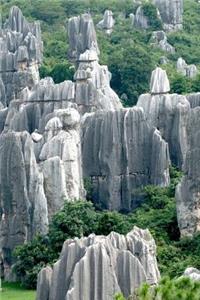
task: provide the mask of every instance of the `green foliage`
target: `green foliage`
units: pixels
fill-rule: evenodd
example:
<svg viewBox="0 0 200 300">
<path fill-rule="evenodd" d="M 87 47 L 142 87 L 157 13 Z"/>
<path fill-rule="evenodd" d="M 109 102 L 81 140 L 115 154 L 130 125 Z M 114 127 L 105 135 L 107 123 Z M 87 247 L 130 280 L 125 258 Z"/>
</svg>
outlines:
<svg viewBox="0 0 200 300">
<path fill-rule="evenodd" d="M 150 23 L 150 27 L 154 30 L 161 30 L 162 28 L 162 23 L 160 19 L 158 18 L 156 6 L 151 3 L 146 2 L 148 3 L 143 4 L 143 11 L 145 16 L 147 16 Z"/>
<path fill-rule="evenodd" d="M 196 281 L 193 281 L 188 278 L 182 278 L 174 280 L 170 280 L 169 278 L 165 277 L 160 282 L 158 286 L 152 287 L 146 284 L 145 284 L 139 289 L 138 293 L 137 300 L 158 300 L 156 299 L 163 300 L 199 300 L 200 298 L 200 283 Z"/>
<path fill-rule="evenodd" d="M 33 241 L 24 245 L 18 246 L 15 250 L 13 254 L 16 258 L 16 263 L 14 267 L 14 271 L 17 275 L 24 286 L 31 288 L 34 288 L 36 285 L 36 280 L 38 272 L 44 266 L 50 261 L 52 261 L 54 257 L 54 254 L 49 246 L 49 241 L 48 237 L 47 237 L 38 236 L 33 239 Z"/>
</svg>

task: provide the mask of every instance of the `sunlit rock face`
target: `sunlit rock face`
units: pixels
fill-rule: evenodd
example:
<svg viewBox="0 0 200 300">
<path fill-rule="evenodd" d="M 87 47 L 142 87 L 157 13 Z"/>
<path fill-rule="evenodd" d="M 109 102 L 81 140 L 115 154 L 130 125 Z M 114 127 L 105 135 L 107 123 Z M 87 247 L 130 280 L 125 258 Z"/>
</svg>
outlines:
<svg viewBox="0 0 200 300">
<path fill-rule="evenodd" d="M 154 5 L 155 4 L 159 11 L 163 22 L 164 24 L 164 29 L 169 30 L 167 31 L 176 30 L 182 29 L 183 15 L 183 0 L 153 0 Z"/>
<path fill-rule="evenodd" d="M 83 167 L 84 177 L 91 179 L 92 184 L 93 198 L 96 204 L 104 208 L 115 210 L 123 210 L 127 211 L 132 209 L 139 205 L 143 199 L 142 188 L 149 184 L 155 184 L 165 186 L 169 185 L 169 166 L 168 145 L 162 138 L 159 131 L 154 128 L 149 126 L 141 108 L 133 108 L 131 109 L 123 109 L 115 111 L 99 112 L 87 115 L 83 120 L 82 129 L 82 145 Z"/>
<path fill-rule="evenodd" d="M 40 25 L 38 22 L 30 23 L 26 20 L 19 8 L 15 6 L 11 8 L 8 20 L 3 25 L 0 31 L 0 101 L 2 106 L 7 106 L 12 99 L 17 99 L 21 90 L 27 86 L 31 87 L 39 81 L 39 73 L 38 68 L 42 61 L 43 44 L 41 38 Z"/>
<path fill-rule="evenodd" d="M 137 103 L 137 107 L 142 107 L 145 113 L 148 122 L 150 126 L 156 127 L 161 133 L 161 135 L 169 145 L 170 158 L 173 163 L 180 168 L 182 168 L 185 158 L 187 150 L 187 133 L 186 129 L 188 120 L 188 116 L 190 109 L 190 105 L 188 101 L 185 96 L 176 94 L 169 94 L 170 87 L 166 72 L 160 68 L 156 68 L 152 73 L 150 85 L 150 94 L 145 94 L 140 96 Z"/>
<path fill-rule="evenodd" d="M 50 267 L 45 268 L 39 273 L 37 287 L 37 300 L 75 300 L 79 299 L 86 300 L 103 300 L 101 299 L 113 300 L 115 294 L 120 292 L 126 297 L 132 294 L 143 282 L 147 282 L 152 285 L 157 283 L 160 277 L 157 265 L 156 256 L 156 247 L 155 242 L 148 230 L 142 230 L 135 227 L 132 231 L 125 236 L 114 232 L 107 236 L 97 236 L 93 234 L 88 237 L 78 238 L 72 240 L 68 240 L 63 244 L 63 248 L 59 259 L 54 265 L 52 270 Z"/>
</svg>

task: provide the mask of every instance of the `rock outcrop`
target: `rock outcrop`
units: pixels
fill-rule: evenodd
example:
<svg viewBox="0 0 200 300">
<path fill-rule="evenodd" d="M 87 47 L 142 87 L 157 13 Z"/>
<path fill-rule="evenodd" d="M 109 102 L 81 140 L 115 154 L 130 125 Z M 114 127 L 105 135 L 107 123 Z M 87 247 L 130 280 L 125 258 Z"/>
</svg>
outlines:
<svg viewBox="0 0 200 300">
<path fill-rule="evenodd" d="M 39 81 L 39 73 L 38 68 L 42 61 L 42 56 L 43 46 L 41 38 L 40 25 L 38 22 L 28 23 L 19 8 L 15 7 L 11 8 L 8 20 L 5 23 L 0 31 L 0 100 L 1 106 L 7 106 L 12 99 L 17 99 L 21 90 L 28 85 L 30 87 Z"/>
<path fill-rule="evenodd" d="M 146 115 L 147 120 L 150 126 L 156 127 L 161 133 L 161 135 L 164 139 L 169 145 L 170 158 L 174 164 L 181 168 L 185 159 L 186 154 L 187 150 L 187 134 L 186 130 L 190 105 L 185 96 L 174 94 L 169 94 L 170 87 L 168 78 L 165 71 L 160 68 L 156 68 L 152 73 L 151 81 L 150 86 L 150 94 L 145 94 L 140 96 L 137 103 L 137 107 L 142 107 Z"/>
<path fill-rule="evenodd" d="M 182 29 L 182 25 L 183 19 L 182 21 L 183 13 L 183 0 L 153 0 L 154 5 L 155 4 L 159 11 L 163 22 L 164 24 L 164 29 L 168 30 L 169 31 L 174 30 L 178 30 Z"/>
<path fill-rule="evenodd" d="M 98 57 L 95 49 L 90 49 L 81 54 L 79 58 L 79 65 L 74 77 L 75 81 L 75 96 L 74 101 L 78 106 L 78 108 L 81 114 L 88 112 L 93 112 L 99 110 L 114 110 L 122 108 L 122 105 L 119 98 L 116 93 L 112 90 L 110 86 L 111 74 L 108 70 L 107 66 L 103 66 L 99 65 L 98 61 Z"/>
<path fill-rule="evenodd" d="M 197 68 L 194 64 L 188 65 L 183 58 L 180 57 L 177 61 L 177 71 L 183 75 L 184 76 L 188 76 L 186 77 L 192 78 L 196 77 L 198 73 L 198 69 Z"/>
<path fill-rule="evenodd" d="M 167 36 L 165 32 L 161 30 L 162 31 L 155 31 L 152 33 L 151 40 L 151 45 L 157 47 L 166 52 L 173 54 L 175 53 L 175 48 L 170 44 L 169 43 L 167 39 Z"/>
<path fill-rule="evenodd" d="M 3 253 L 3 258 L 5 263 L 11 264 L 11 253 L 15 246 L 32 239 L 36 233 L 46 234 L 48 227 L 48 223 L 54 213 L 59 210 L 67 199 L 72 201 L 78 199 L 83 199 L 85 195 L 83 183 L 81 160 L 81 150 L 79 129 L 80 115 L 74 108 L 68 108 L 55 110 L 47 115 L 44 130 L 39 133 L 34 130 L 31 135 L 23 128 L 18 132 L 6 128 L 0 136 L 0 192 L 1 220 L 0 224 L 1 236 L 0 246 Z M 24 115 L 19 113 L 14 116 L 14 119 L 10 126 L 20 124 L 30 130 L 29 123 L 31 119 L 19 119 Z M 32 117 L 37 119 L 32 109 Z M 20 122 L 24 120 L 27 120 L 27 123 Z M 27 117 L 29 111 L 27 107 Z"/>
<path fill-rule="evenodd" d="M 149 22 L 149 20 L 147 16 L 145 16 L 144 11 L 142 6 L 139 6 L 136 11 L 135 15 L 133 15 L 132 21 L 133 25 L 137 28 L 144 29 L 148 29 L 150 27 Z"/>
<path fill-rule="evenodd" d="M 143 187 L 149 184 L 155 184 L 165 186 L 169 184 L 169 168 L 168 145 L 162 138 L 159 131 L 152 127 L 148 126 L 142 109 L 135 107 L 131 109 L 122 109 L 117 111 L 99 112 L 88 115 L 84 118 L 82 126 L 82 143 L 83 169 L 84 177 L 91 178 L 93 189 L 93 200 L 101 207 L 114 210 L 123 210 L 127 211 L 133 209 L 142 201 L 143 197 L 141 192 Z"/>
<path fill-rule="evenodd" d="M 107 34 L 111 34 L 112 33 L 115 22 L 114 17 L 113 19 L 113 14 L 111 10 L 106 10 L 104 13 L 103 20 L 100 21 L 97 25 L 97 27 L 103 30 L 105 30 L 105 31 Z"/>
<path fill-rule="evenodd" d="M 93 234 L 86 238 L 84 237 L 80 239 L 68 240 L 64 243 L 60 258 L 54 265 L 53 270 L 48 267 L 41 271 L 38 277 L 37 290 L 37 300 L 76 300 L 80 299 L 85 300 L 113 300 L 116 293 L 121 292 L 126 298 L 133 293 L 143 282 L 147 282 L 152 285 L 157 283 L 160 277 L 156 260 L 156 248 L 154 240 L 148 230 L 142 230 L 135 227 L 132 231 L 125 236 L 113 232 L 107 236 L 96 236 Z"/>
<path fill-rule="evenodd" d="M 85 13 L 80 16 L 70 18 L 68 24 L 69 47 L 69 56 L 72 61 L 78 61 L 81 53 L 82 55 L 86 50 L 90 50 L 92 47 L 97 52 L 97 56 L 99 54 L 99 50 L 97 40 L 94 24 L 90 14 Z"/>
<path fill-rule="evenodd" d="M 187 127 L 188 143 L 188 147 L 183 171 L 184 175 L 181 181 L 178 185 L 176 191 L 177 214 L 178 222 L 182 237 L 183 236 L 192 236 L 195 232 L 200 231 L 200 175 L 199 171 L 200 167 L 200 131 L 199 127 L 200 111 L 200 107 L 196 107 L 190 111 L 189 117 L 189 121 Z"/>
<path fill-rule="evenodd" d="M 192 280 L 196 281 L 200 281 L 200 271 L 198 269 L 191 267 L 188 268 L 184 271 L 183 276 L 180 277 L 188 277 Z"/>
</svg>

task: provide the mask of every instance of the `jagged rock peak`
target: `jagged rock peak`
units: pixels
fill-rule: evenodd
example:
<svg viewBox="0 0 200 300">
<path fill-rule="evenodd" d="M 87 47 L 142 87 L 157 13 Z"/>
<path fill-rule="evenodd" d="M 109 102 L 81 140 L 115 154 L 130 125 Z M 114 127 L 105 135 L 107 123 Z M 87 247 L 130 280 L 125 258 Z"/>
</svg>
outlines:
<svg viewBox="0 0 200 300">
<path fill-rule="evenodd" d="M 150 86 L 150 90 L 151 94 L 162 94 L 169 93 L 170 91 L 170 85 L 168 77 L 166 71 L 159 67 L 157 67 L 152 73 L 151 77 Z"/>
<path fill-rule="evenodd" d="M 144 282 L 151 284 L 156 284 L 160 277 L 157 265 L 156 256 L 156 247 L 155 242 L 148 230 L 143 230 L 136 227 L 126 236 L 113 232 L 107 236 L 96 236 L 93 234 L 86 238 L 68 240 L 64 243 L 60 258 L 54 265 L 53 270 L 48 267 L 44 269 L 39 273 L 37 285 L 37 300 L 100 300 L 104 299 L 109 300 L 113 300 L 116 293 L 122 292 L 126 298 L 130 295 Z"/>
<path fill-rule="evenodd" d="M 154 5 L 155 4 L 159 11 L 163 22 L 164 24 L 164 29 L 171 31 L 172 30 L 177 30 L 182 29 L 182 25 L 183 9 L 183 0 L 153 0 Z"/>
<path fill-rule="evenodd" d="M 91 16 L 89 13 L 85 13 L 80 16 L 70 18 L 68 22 L 68 26 L 69 48 L 69 56 L 71 60 L 75 61 L 79 60 L 80 54 L 84 53 L 86 50 L 90 50 L 92 48 L 96 50 L 98 56 L 100 52 L 98 46 L 97 39 L 94 24 Z"/>
<path fill-rule="evenodd" d="M 21 11 L 18 7 L 15 6 L 11 8 L 8 20 L 4 24 L 0 32 L 0 75 L 2 83 L 0 87 L 0 101 L 4 106 L 9 105 L 11 100 L 18 98 L 20 91 L 27 86 L 31 87 L 32 86 L 39 81 L 39 72 L 38 68 L 42 61 L 43 45 L 41 38 L 40 24 L 38 22 L 30 23 L 26 20 Z M 5 94 L 2 98 L 2 90 L 5 90 Z"/>
<path fill-rule="evenodd" d="M 113 14 L 111 10 L 106 10 L 104 13 L 103 21 L 102 19 L 97 25 L 98 28 L 105 30 L 108 34 L 112 33 L 113 28 L 115 23 L 115 21 L 113 17 Z"/>
<path fill-rule="evenodd" d="M 169 43 L 167 39 L 167 36 L 165 32 L 161 30 L 162 31 L 155 31 L 152 33 L 151 40 L 151 44 L 154 46 L 158 47 L 164 51 L 169 53 L 174 54 L 175 52 L 175 48 L 170 44 Z"/>
</svg>

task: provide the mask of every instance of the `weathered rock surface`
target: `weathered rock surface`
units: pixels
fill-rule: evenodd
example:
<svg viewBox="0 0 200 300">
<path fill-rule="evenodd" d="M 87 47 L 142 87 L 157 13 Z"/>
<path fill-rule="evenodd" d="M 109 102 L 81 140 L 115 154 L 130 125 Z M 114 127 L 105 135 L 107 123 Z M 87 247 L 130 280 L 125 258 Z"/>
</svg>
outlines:
<svg viewBox="0 0 200 300">
<path fill-rule="evenodd" d="M 151 39 L 151 43 L 152 45 L 161 49 L 166 52 L 173 54 L 175 53 L 175 48 L 170 44 L 169 43 L 167 39 L 167 36 L 165 32 L 161 30 L 162 31 L 154 31 L 152 34 Z"/>
<path fill-rule="evenodd" d="M 200 92 L 198 93 L 194 93 L 186 95 L 186 97 L 190 104 L 191 108 L 194 108 L 200 106 Z"/>
<path fill-rule="evenodd" d="M 165 71 L 160 68 L 156 68 L 152 73 L 150 88 L 151 94 L 145 94 L 140 96 L 137 103 L 137 107 L 142 107 L 146 115 L 147 120 L 150 126 L 156 127 L 161 133 L 161 135 L 169 144 L 170 157 L 173 163 L 181 168 L 185 159 L 187 148 L 187 134 L 186 130 L 190 105 L 185 96 L 174 94 L 170 94 L 168 93 L 170 89 L 169 82 Z"/>
<path fill-rule="evenodd" d="M 133 24 L 136 28 L 147 29 L 149 28 L 149 20 L 147 16 L 145 16 L 144 11 L 142 6 L 139 6 L 137 9 L 133 19 L 132 20 Z"/>
<path fill-rule="evenodd" d="M 107 9 L 104 13 L 103 21 L 102 19 L 97 25 L 98 28 L 105 30 L 107 34 L 111 34 L 115 23 L 115 20 L 114 20 L 112 11 L 108 10 Z"/>
<path fill-rule="evenodd" d="M 155 4 L 159 11 L 163 22 L 164 23 L 164 27 L 165 29 L 170 31 L 173 30 L 177 30 L 182 29 L 182 25 L 183 19 L 182 21 L 183 11 L 183 0 L 153 0 L 154 5 Z"/>
<path fill-rule="evenodd" d="M 0 183 L 1 205 L 1 220 L 0 225 L 1 237 L 1 241 L 0 245 L 3 253 L 2 253 L 5 264 L 11 264 L 11 250 L 13 250 L 15 246 L 21 244 L 30 239 L 38 232 L 44 234 L 47 232 L 48 220 L 48 214 L 47 203 L 43 187 L 43 175 L 36 161 L 33 148 L 33 143 L 30 135 L 26 132 L 17 133 L 15 132 L 11 132 L 0 135 Z"/>
<path fill-rule="evenodd" d="M 197 76 L 198 72 L 198 70 L 196 66 L 194 64 L 188 65 L 183 58 L 180 57 L 177 61 L 177 71 L 183 75 L 189 77 L 189 78 L 193 78 Z"/>
<path fill-rule="evenodd" d="M 131 294 L 139 287 L 141 283 L 146 282 L 150 284 L 156 284 L 160 277 L 157 265 L 156 256 L 156 245 L 151 235 L 148 230 L 142 230 L 135 227 L 132 231 L 125 236 L 113 232 L 107 236 L 96 236 L 93 234 L 86 238 L 68 240 L 64 243 L 60 258 L 55 264 L 52 271 L 48 268 L 43 269 L 38 276 L 37 293 L 37 300 L 103 300 L 113 300 L 115 294 L 121 292 L 127 297 Z M 50 277 L 51 275 L 51 282 L 49 285 Z"/>
<path fill-rule="evenodd" d="M 176 191 L 177 214 L 179 227 L 181 232 L 182 236 L 191 236 L 196 232 L 200 230 L 200 177 L 199 173 L 200 163 L 200 131 L 199 127 L 200 113 L 200 107 L 196 107 L 190 111 L 189 120 L 187 127 L 188 139 L 188 147 L 183 172 L 184 170 L 184 175 L 181 181 L 178 185 Z"/>
<path fill-rule="evenodd" d="M 74 61 L 78 61 L 80 56 L 80 54 L 84 53 L 86 50 L 90 50 L 92 47 L 99 55 L 99 50 L 97 40 L 94 24 L 90 14 L 83 14 L 83 15 L 76 17 L 70 18 L 68 23 L 68 27 L 69 45 L 70 46 L 69 55 L 70 59 Z"/>
<path fill-rule="evenodd" d="M 200 281 L 200 271 L 198 269 L 191 267 L 190 267 L 186 269 L 183 274 L 184 277 L 188 277 L 193 280 L 196 281 Z"/>
<path fill-rule="evenodd" d="M 146 121 L 142 108 L 135 107 L 131 109 L 122 109 L 117 111 L 99 112 L 93 114 L 87 115 L 84 119 L 82 126 L 82 143 L 83 169 L 84 177 L 91 178 L 93 189 L 93 198 L 96 203 L 102 207 L 114 210 L 130 210 L 136 207 L 142 200 L 141 190 L 145 185 L 154 184 L 165 186 L 169 184 L 169 168 L 168 146 L 166 142 L 162 139 L 159 131 L 149 126 Z"/>
<path fill-rule="evenodd" d="M 0 102 L 5 106 L 9 104 L 12 99 L 18 98 L 19 93 L 24 87 L 28 86 L 30 87 L 39 81 L 39 73 L 38 68 L 42 61 L 42 56 L 43 46 L 41 38 L 40 25 L 38 22 L 28 23 L 19 8 L 15 6 L 11 8 L 8 20 L 5 23 L 0 31 Z"/>
<path fill-rule="evenodd" d="M 75 74 L 75 97 L 74 101 L 78 106 L 80 113 L 83 114 L 87 112 L 92 112 L 103 109 L 104 110 L 113 110 L 123 108 L 119 98 L 116 93 L 112 90 L 110 86 L 111 74 L 108 70 L 107 66 L 103 66 L 99 65 L 97 55 L 94 49 L 90 49 L 80 55 L 78 68 Z"/>
</svg>

